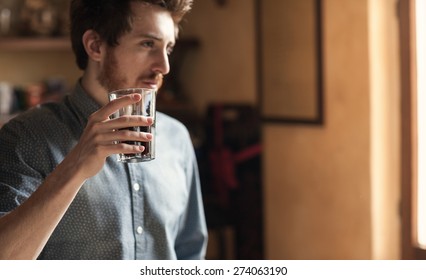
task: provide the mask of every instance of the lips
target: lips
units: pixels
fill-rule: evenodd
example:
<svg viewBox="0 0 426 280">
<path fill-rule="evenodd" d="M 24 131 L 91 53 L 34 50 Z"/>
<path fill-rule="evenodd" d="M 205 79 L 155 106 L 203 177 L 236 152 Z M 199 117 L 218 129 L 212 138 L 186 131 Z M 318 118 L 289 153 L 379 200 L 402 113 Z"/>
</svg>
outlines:
<svg viewBox="0 0 426 280">
<path fill-rule="evenodd" d="M 163 82 L 163 76 L 161 75 L 157 75 L 155 78 L 151 79 L 142 80 L 142 85 L 143 83 L 144 87 L 155 89 L 156 89 L 160 88 Z"/>
<path fill-rule="evenodd" d="M 158 81 L 154 80 L 146 80 L 141 83 L 145 86 L 143 87 L 147 88 L 156 89 L 160 87 L 160 85 Z"/>
</svg>

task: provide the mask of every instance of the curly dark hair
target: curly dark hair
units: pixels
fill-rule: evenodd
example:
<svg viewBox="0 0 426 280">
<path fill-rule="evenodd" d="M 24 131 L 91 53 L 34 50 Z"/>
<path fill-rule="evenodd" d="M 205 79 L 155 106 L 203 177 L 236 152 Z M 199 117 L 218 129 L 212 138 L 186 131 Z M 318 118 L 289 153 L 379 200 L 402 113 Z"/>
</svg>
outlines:
<svg viewBox="0 0 426 280">
<path fill-rule="evenodd" d="M 87 30 L 92 29 L 97 32 L 100 36 L 108 45 L 112 47 L 118 45 L 118 40 L 122 35 L 131 30 L 131 13 L 130 2 L 143 2 L 160 6 L 170 11 L 174 21 L 177 26 L 183 17 L 192 7 L 193 0 L 72 0 L 70 10 L 70 32 L 72 48 L 75 54 L 78 67 L 83 70 L 87 68 L 88 56 L 82 43 L 82 36 Z"/>
</svg>

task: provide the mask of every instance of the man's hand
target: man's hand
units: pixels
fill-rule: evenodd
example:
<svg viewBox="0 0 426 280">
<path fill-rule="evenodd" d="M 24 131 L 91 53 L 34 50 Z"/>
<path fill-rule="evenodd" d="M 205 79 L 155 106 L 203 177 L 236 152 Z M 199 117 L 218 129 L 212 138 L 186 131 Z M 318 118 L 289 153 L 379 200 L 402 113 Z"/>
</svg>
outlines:
<svg viewBox="0 0 426 280">
<path fill-rule="evenodd" d="M 147 142 L 152 139 L 152 134 L 140 132 L 135 132 L 124 128 L 136 126 L 149 126 L 153 124 L 153 119 L 149 117 L 137 116 L 125 116 L 114 119 L 108 117 L 121 108 L 140 101 L 141 97 L 139 94 L 132 94 L 112 101 L 94 113 L 89 117 L 87 125 L 78 143 L 66 158 L 73 164 L 77 171 L 86 179 L 95 175 L 99 172 L 104 164 L 107 157 L 113 154 L 124 153 L 122 154 L 139 153 L 143 151 L 145 147 L 123 143 L 122 141 L 140 141 Z M 115 141 L 120 141 L 118 145 Z"/>
</svg>

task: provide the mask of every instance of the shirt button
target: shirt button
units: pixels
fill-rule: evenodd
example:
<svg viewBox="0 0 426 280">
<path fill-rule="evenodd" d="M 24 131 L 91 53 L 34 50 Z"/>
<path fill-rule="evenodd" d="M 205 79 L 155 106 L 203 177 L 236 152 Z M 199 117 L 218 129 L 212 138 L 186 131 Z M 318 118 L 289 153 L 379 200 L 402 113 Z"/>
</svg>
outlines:
<svg viewBox="0 0 426 280">
<path fill-rule="evenodd" d="M 136 184 L 133 184 L 133 187 L 135 191 L 139 191 L 140 189 L 140 185 L 138 183 L 134 183 Z"/>
<path fill-rule="evenodd" d="M 142 234 L 143 233 L 143 229 L 140 225 L 138 228 L 137 226 L 137 232 L 138 234 Z"/>
</svg>

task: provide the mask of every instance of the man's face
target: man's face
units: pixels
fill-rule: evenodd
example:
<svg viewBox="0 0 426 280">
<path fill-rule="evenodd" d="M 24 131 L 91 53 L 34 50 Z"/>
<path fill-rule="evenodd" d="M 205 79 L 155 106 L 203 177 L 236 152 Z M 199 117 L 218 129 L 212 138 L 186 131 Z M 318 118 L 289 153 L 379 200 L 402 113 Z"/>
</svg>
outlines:
<svg viewBox="0 0 426 280">
<path fill-rule="evenodd" d="M 101 70 L 98 77 L 100 84 L 109 91 L 124 88 L 138 87 L 149 88 L 157 88 L 161 82 L 162 76 L 167 74 L 170 69 L 168 57 L 175 43 L 175 25 L 170 13 L 159 7 L 136 2 L 132 2 L 131 6 L 134 15 L 132 31 L 123 35 L 119 40 L 119 46 L 112 48 L 108 48 L 101 63 Z"/>
</svg>

